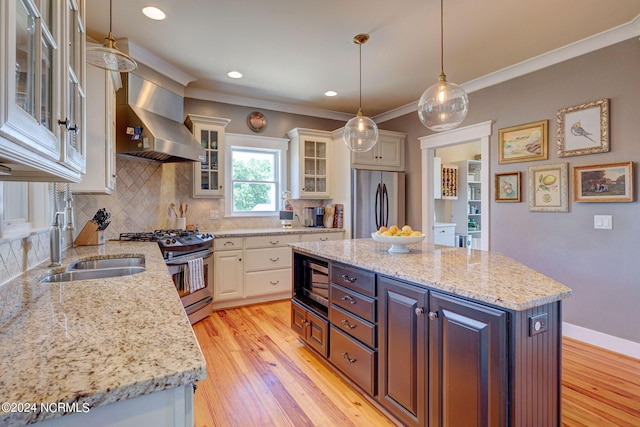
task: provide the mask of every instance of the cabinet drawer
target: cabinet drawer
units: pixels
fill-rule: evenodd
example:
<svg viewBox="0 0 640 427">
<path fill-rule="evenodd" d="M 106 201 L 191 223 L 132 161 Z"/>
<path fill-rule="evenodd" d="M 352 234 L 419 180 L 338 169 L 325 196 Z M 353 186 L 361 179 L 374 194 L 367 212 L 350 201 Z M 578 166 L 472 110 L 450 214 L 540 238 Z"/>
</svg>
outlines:
<svg viewBox="0 0 640 427">
<path fill-rule="evenodd" d="M 299 242 L 299 235 L 281 235 L 271 235 L 265 236 L 247 237 L 245 240 L 245 248 L 257 248 L 280 247 L 286 247 L 290 243 Z"/>
<path fill-rule="evenodd" d="M 290 247 L 278 247 L 276 248 L 248 249 L 245 252 L 245 265 L 246 271 L 269 270 L 287 268 L 291 268 L 292 264 L 292 251 Z"/>
<path fill-rule="evenodd" d="M 225 250 L 243 249 L 243 240 L 244 238 L 241 237 L 227 238 L 215 238 L 213 241 L 213 245 L 214 251 Z"/>
<path fill-rule="evenodd" d="M 375 397 L 376 389 L 377 353 L 348 336 L 332 325 L 330 328 L 330 362 L 335 366 L 370 395 Z"/>
<path fill-rule="evenodd" d="M 354 337 L 358 339 L 367 345 L 374 348 L 376 347 L 376 327 L 375 325 L 360 318 L 342 309 L 334 304 L 331 304 L 329 310 L 329 319 L 335 326 Z"/>
<path fill-rule="evenodd" d="M 376 322 L 376 315 L 375 311 L 376 304 L 376 300 L 363 295 L 335 284 L 336 283 L 331 283 L 330 290 L 330 301 L 346 310 L 372 322 Z"/>
<path fill-rule="evenodd" d="M 327 232 L 325 233 L 305 233 L 300 235 L 300 241 L 305 242 L 312 242 L 336 240 L 342 240 L 344 232 Z"/>
<path fill-rule="evenodd" d="M 371 296 L 375 296 L 375 274 L 373 273 L 337 263 L 331 263 L 331 281 L 339 284 L 348 288 L 353 289 Z"/>
<path fill-rule="evenodd" d="M 245 276 L 245 291 L 247 297 L 274 294 L 285 292 L 291 292 L 292 288 L 291 282 L 292 278 L 291 269 L 282 269 L 278 270 L 274 270 L 258 272 L 248 272 Z"/>
<path fill-rule="evenodd" d="M 452 226 L 434 226 L 434 235 L 439 236 L 454 236 L 455 232 L 455 225 L 450 225 Z"/>
</svg>

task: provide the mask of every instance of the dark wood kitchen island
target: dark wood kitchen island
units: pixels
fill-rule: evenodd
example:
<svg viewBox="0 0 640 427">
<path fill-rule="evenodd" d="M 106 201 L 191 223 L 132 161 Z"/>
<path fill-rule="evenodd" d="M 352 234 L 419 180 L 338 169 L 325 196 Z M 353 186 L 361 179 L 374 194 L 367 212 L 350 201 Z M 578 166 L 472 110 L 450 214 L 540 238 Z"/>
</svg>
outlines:
<svg viewBox="0 0 640 427">
<path fill-rule="evenodd" d="M 389 245 L 367 239 L 293 244 L 294 294 L 292 301 L 291 325 L 304 342 L 399 421 L 410 426 L 492 426 L 560 425 L 561 301 L 572 294 L 569 288 L 501 254 L 426 244 L 409 245 L 408 254 L 389 254 Z"/>
</svg>

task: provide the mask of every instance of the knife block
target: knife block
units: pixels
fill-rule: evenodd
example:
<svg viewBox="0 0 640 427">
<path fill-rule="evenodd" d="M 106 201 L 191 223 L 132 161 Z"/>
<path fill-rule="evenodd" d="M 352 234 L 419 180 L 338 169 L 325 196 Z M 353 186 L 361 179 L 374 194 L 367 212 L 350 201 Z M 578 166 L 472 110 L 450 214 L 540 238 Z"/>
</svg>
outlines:
<svg viewBox="0 0 640 427">
<path fill-rule="evenodd" d="M 100 226 L 92 221 L 87 221 L 84 227 L 76 237 L 74 241 L 74 245 L 101 245 L 105 243 L 104 232 L 98 229 Z"/>
</svg>

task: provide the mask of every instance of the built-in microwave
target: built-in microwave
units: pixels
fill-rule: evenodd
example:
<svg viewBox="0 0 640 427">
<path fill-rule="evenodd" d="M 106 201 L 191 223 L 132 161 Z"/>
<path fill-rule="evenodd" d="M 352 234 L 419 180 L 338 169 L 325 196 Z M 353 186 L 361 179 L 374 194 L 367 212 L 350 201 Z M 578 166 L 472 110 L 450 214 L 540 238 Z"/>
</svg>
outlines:
<svg viewBox="0 0 640 427">
<path fill-rule="evenodd" d="M 294 298 L 325 315 L 328 315 L 329 285 L 329 273 L 328 262 L 324 262 L 315 258 L 311 259 L 304 257 L 296 256 L 294 260 L 298 267 L 294 269 L 294 287 Z"/>
</svg>

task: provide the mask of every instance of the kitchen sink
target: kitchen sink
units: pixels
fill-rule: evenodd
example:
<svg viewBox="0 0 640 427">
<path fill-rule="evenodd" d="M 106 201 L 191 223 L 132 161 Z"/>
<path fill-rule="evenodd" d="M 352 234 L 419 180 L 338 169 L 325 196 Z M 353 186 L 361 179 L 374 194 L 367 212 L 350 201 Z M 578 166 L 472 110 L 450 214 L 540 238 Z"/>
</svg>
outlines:
<svg viewBox="0 0 640 427">
<path fill-rule="evenodd" d="M 88 270 L 123 267 L 136 267 L 140 266 L 144 268 L 145 260 L 144 256 L 130 256 L 128 257 L 109 258 L 83 261 L 78 261 L 69 266 L 68 271 L 78 270 Z"/>
<path fill-rule="evenodd" d="M 131 275 L 143 272 L 147 269 L 143 266 L 125 266 L 121 267 L 106 268 L 92 269 L 83 269 L 68 271 L 43 277 L 40 281 L 46 283 L 63 282 L 107 278 Z"/>
</svg>

